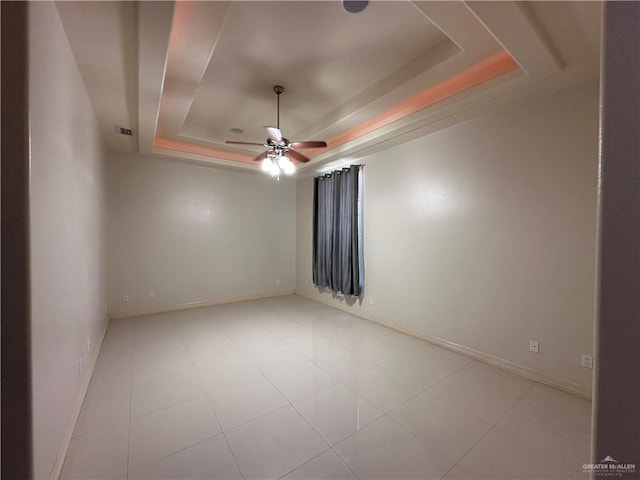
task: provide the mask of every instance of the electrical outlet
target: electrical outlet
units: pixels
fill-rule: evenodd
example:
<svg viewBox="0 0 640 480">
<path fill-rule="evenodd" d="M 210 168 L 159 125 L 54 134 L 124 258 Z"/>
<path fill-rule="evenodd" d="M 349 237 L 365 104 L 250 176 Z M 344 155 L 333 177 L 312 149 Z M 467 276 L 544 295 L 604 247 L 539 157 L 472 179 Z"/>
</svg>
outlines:
<svg viewBox="0 0 640 480">
<path fill-rule="evenodd" d="M 587 368 L 592 369 L 593 367 L 593 358 L 591 355 L 585 354 L 581 354 L 581 366 Z"/>
<path fill-rule="evenodd" d="M 308 286 L 309 284 L 308 280 L 305 280 L 304 282 L 305 286 Z"/>
<path fill-rule="evenodd" d="M 275 285 L 280 285 L 280 280 L 278 279 L 276 279 L 275 283 L 277 284 Z"/>
<path fill-rule="evenodd" d="M 539 342 L 536 340 L 530 340 L 530 344 L 529 348 L 531 352 L 535 353 L 539 353 Z"/>
<path fill-rule="evenodd" d="M 155 292 L 153 291 L 149 291 L 149 294 L 148 292 L 149 299 L 154 299 L 155 297 Z"/>
<path fill-rule="evenodd" d="M 129 300 L 129 295 L 127 294 L 123 294 L 122 297 L 122 301 L 124 302 L 128 302 Z"/>
<path fill-rule="evenodd" d="M 90 339 L 89 341 L 88 339 L 87 344 L 87 351 L 90 353 L 91 352 L 93 348 L 93 345 Z"/>
<path fill-rule="evenodd" d="M 374 305 L 374 298 L 372 297 L 369 298 L 369 303 L 370 305 Z"/>
</svg>

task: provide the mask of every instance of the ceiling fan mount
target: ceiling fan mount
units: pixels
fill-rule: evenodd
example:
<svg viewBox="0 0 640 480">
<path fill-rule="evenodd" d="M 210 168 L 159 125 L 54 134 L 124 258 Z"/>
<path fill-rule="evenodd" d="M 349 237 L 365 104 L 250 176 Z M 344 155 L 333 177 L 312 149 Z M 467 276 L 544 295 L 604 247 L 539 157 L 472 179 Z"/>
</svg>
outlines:
<svg viewBox="0 0 640 480">
<path fill-rule="evenodd" d="M 285 90 L 282 85 L 274 85 L 273 90 L 277 97 L 277 120 L 276 127 L 264 126 L 268 133 L 268 137 L 264 143 L 233 141 L 226 141 L 227 144 L 264 146 L 268 149 L 255 157 L 253 161 L 261 161 L 272 157 L 276 159 L 282 157 L 286 157 L 304 163 L 309 161 L 310 159 L 301 153 L 296 151 L 296 149 L 318 148 L 323 148 L 327 147 L 326 141 L 315 141 L 291 142 L 287 139 L 283 137 L 279 127 L 280 105 L 280 96 Z"/>
</svg>

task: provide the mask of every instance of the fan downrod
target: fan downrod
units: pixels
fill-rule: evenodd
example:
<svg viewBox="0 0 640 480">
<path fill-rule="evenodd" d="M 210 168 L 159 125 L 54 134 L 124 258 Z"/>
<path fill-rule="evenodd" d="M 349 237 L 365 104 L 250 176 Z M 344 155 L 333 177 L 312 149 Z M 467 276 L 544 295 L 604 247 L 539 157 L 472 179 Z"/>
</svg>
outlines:
<svg viewBox="0 0 640 480">
<path fill-rule="evenodd" d="M 303 154 L 296 151 L 296 149 L 319 148 L 326 148 L 328 144 L 324 141 L 291 142 L 283 136 L 280 130 L 280 95 L 284 92 L 285 87 L 281 85 L 274 85 L 273 90 L 277 96 L 277 105 L 276 128 L 268 126 L 265 127 L 269 135 L 265 142 L 261 143 L 240 141 L 226 141 L 227 144 L 264 146 L 268 149 L 253 159 L 259 161 L 275 157 L 285 156 L 302 163 L 308 162 L 310 159 Z"/>
<path fill-rule="evenodd" d="M 279 130 L 280 126 L 279 119 L 280 109 L 279 100 L 280 94 L 284 92 L 284 87 L 280 85 L 274 85 L 273 89 L 277 96 L 277 127 Z"/>
</svg>

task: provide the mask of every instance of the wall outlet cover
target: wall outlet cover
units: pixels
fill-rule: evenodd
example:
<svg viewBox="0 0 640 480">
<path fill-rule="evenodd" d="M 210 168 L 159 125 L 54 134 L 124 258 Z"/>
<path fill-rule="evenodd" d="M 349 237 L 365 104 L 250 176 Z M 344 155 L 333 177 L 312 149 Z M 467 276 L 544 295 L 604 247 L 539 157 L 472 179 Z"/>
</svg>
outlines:
<svg viewBox="0 0 640 480">
<path fill-rule="evenodd" d="M 581 366 L 587 368 L 592 369 L 593 367 L 593 358 L 591 355 L 585 354 L 581 354 Z"/>
<path fill-rule="evenodd" d="M 535 353 L 539 353 L 539 342 L 536 340 L 530 340 L 530 344 L 529 348 L 531 352 Z"/>
</svg>

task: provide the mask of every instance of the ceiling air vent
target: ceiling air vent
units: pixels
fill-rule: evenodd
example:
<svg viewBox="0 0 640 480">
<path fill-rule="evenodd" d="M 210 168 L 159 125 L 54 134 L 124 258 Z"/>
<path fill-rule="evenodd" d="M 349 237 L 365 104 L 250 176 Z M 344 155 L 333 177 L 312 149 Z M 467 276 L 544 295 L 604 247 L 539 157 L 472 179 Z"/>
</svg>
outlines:
<svg viewBox="0 0 640 480">
<path fill-rule="evenodd" d="M 131 136 L 131 137 L 135 135 L 135 130 L 131 128 L 124 127 L 116 125 L 115 128 L 117 133 L 118 133 L 125 136 Z"/>
</svg>

